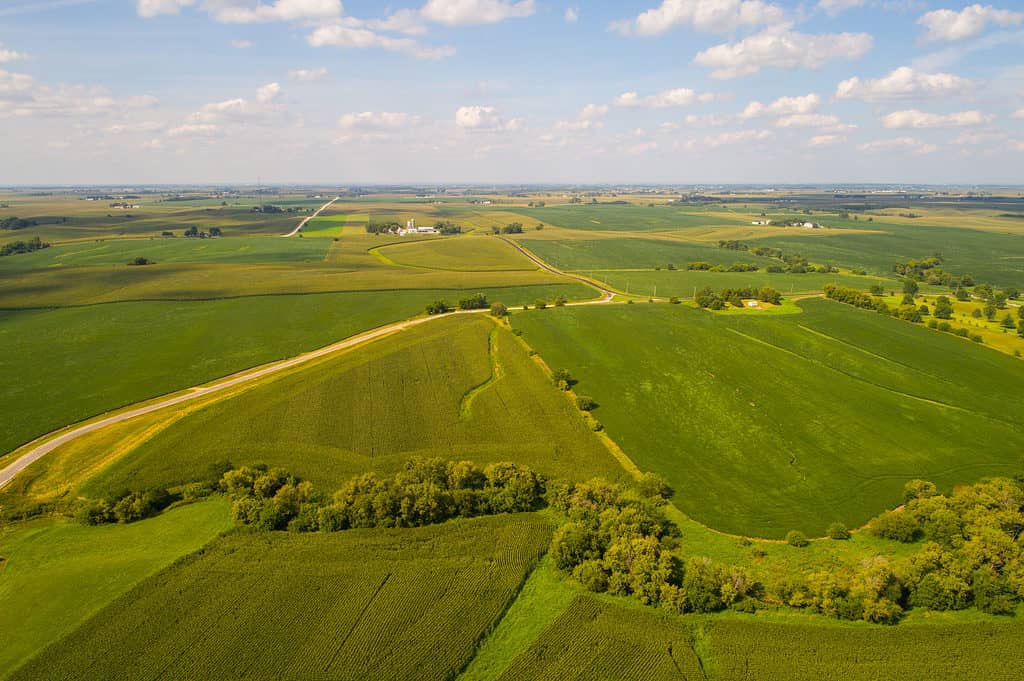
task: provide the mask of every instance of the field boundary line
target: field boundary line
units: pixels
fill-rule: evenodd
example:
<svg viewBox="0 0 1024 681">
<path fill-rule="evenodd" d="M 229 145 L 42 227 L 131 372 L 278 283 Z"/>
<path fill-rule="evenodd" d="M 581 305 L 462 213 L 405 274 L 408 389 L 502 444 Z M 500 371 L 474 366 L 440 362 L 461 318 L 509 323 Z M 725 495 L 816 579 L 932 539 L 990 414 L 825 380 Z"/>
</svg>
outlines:
<svg viewBox="0 0 1024 681">
<path fill-rule="evenodd" d="M 305 218 L 289 233 L 281 236 L 283 238 L 288 238 L 300 233 L 304 226 L 313 219 L 319 216 L 321 212 L 340 199 L 340 196 L 337 196 L 324 204 L 311 215 Z"/>
</svg>

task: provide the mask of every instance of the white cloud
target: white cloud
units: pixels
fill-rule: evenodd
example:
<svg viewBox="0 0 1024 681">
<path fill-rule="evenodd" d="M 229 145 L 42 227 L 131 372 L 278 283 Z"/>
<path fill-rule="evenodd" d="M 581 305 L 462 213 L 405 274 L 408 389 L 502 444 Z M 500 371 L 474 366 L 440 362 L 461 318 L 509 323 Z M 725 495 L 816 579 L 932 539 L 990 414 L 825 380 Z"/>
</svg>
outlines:
<svg viewBox="0 0 1024 681">
<path fill-rule="evenodd" d="M 927 29 L 924 39 L 932 41 L 956 41 L 971 38 L 981 34 L 990 25 L 1003 27 L 1018 26 L 1024 23 L 1024 12 L 997 9 L 989 5 L 973 4 L 959 11 L 944 9 L 929 12 L 920 17 L 918 23 Z"/>
<path fill-rule="evenodd" d="M 836 128 L 843 127 L 838 117 L 833 115 L 818 114 L 812 113 L 804 113 L 785 116 L 776 121 L 776 127 L 781 128 L 829 127 Z"/>
<path fill-rule="evenodd" d="M 835 16 L 847 10 L 861 7 L 865 5 L 866 0 L 819 0 L 818 7 L 831 16 Z"/>
<path fill-rule="evenodd" d="M 423 18 L 419 11 L 409 9 L 400 9 L 382 20 L 372 20 L 365 22 L 367 27 L 376 30 L 389 31 L 403 33 L 411 35 L 418 35 L 428 32 L 423 23 Z"/>
<path fill-rule="evenodd" d="M 902 137 L 890 139 L 878 140 L 859 145 L 858 149 L 863 152 L 874 153 L 888 151 L 905 151 L 916 154 L 928 154 L 936 151 L 937 147 L 932 144 L 923 143 L 913 138 L 907 137 Z"/>
<path fill-rule="evenodd" d="M 178 14 L 182 8 L 190 6 L 195 4 L 195 0 L 138 0 L 136 7 L 138 15 L 142 17 L 149 18 L 161 15 L 171 15 Z"/>
<path fill-rule="evenodd" d="M 164 123 L 157 121 L 142 121 L 130 123 L 120 123 L 108 126 L 103 131 L 113 135 L 118 135 L 134 133 L 150 133 L 160 131 L 166 127 Z"/>
<path fill-rule="evenodd" d="M 642 155 L 656 150 L 659 146 L 656 141 L 645 141 L 626 146 L 624 150 L 628 155 Z"/>
<path fill-rule="evenodd" d="M 855 77 L 839 82 L 835 96 L 840 99 L 858 99 L 866 101 L 880 101 L 907 98 L 947 97 L 965 94 L 973 88 L 973 84 L 970 80 L 946 73 L 921 73 L 910 67 L 905 66 L 896 69 L 883 78 L 875 80 L 865 80 Z"/>
<path fill-rule="evenodd" d="M 908 128 L 928 128 L 963 127 L 981 125 L 989 122 L 994 118 L 975 110 L 946 114 L 937 114 L 924 112 L 914 109 L 890 113 L 882 118 L 883 126 L 889 129 Z"/>
<path fill-rule="evenodd" d="M 704 138 L 703 143 L 705 146 L 714 147 L 725 146 L 754 141 L 759 141 L 767 139 L 771 137 L 773 133 L 767 130 L 742 130 L 722 133 L 717 135 Z"/>
<path fill-rule="evenodd" d="M 843 142 L 846 138 L 840 135 L 828 134 L 830 135 L 818 135 L 813 137 L 808 140 L 807 145 L 811 147 L 822 147 L 831 146 Z"/>
<path fill-rule="evenodd" d="M 324 79 L 328 74 L 328 70 L 324 67 L 313 69 L 298 69 L 289 71 L 288 75 L 289 79 L 304 82 L 310 82 Z"/>
<path fill-rule="evenodd" d="M 614 22 L 610 28 L 625 35 L 650 36 L 662 34 L 677 27 L 686 26 L 701 31 L 716 33 L 729 33 L 743 26 L 776 25 L 786 23 L 786 14 L 781 7 L 758 0 L 664 0 L 658 7 L 644 11 L 634 19 Z"/>
<path fill-rule="evenodd" d="M 730 116 L 712 114 L 703 116 L 691 114 L 685 117 L 685 122 L 688 126 L 697 127 L 721 127 L 733 121 Z M 673 124 L 664 124 L 663 128 L 667 130 L 673 129 L 680 126 Z"/>
<path fill-rule="evenodd" d="M 419 125 L 421 120 L 419 116 L 401 112 L 375 112 L 367 111 L 363 112 L 343 114 L 338 120 L 338 127 L 347 130 L 396 130 Z"/>
<path fill-rule="evenodd" d="M 29 59 L 29 55 L 26 53 L 4 48 L 0 42 L 0 64 L 9 63 L 16 61 L 21 61 Z"/>
<path fill-rule="evenodd" d="M 555 129 L 570 131 L 574 131 L 596 129 L 603 127 L 603 119 L 609 109 L 608 105 L 587 104 L 580 112 L 575 119 L 567 121 L 558 121 L 555 125 Z"/>
<path fill-rule="evenodd" d="M 716 96 L 712 93 L 699 94 L 688 88 L 676 88 L 678 89 L 667 90 L 653 95 L 641 97 L 636 92 L 632 91 L 621 94 L 614 100 L 615 106 L 626 107 L 662 108 L 686 106 L 695 103 L 706 103 L 712 101 Z"/>
<path fill-rule="evenodd" d="M 784 96 L 777 99 L 767 106 L 758 101 L 751 101 L 739 115 L 740 119 L 748 119 L 766 115 L 775 115 L 780 116 L 796 114 L 804 114 L 812 112 L 820 105 L 820 98 L 817 94 L 812 93 L 802 96 Z"/>
<path fill-rule="evenodd" d="M 1017 119 L 1024 120 L 1024 108 L 1017 110 L 1016 112 L 1012 114 L 1012 118 Z"/>
<path fill-rule="evenodd" d="M 323 20 L 337 18 L 342 15 L 342 0 L 275 0 L 270 4 L 258 3 L 254 6 L 241 6 L 231 2 L 208 3 L 207 8 L 215 20 L 224 23 L 260 23 L 281 21 Z"/>
<path fill-rule="evenodd" d="M 28 74 L 13 73 L 0 69 L 0 99 L 2 99 L 27 92 L 34 86 L 34 79 Z"/>
<path fill-rule="evenodd" d="M 404 53 L 417 58 L 428 59 L 439 59 L 455 55 L 455 49 L 451 47 L 426 47 L 409 38 L 395 38 L 379 34 L 368 29 L 337 23 L 317 27 L 308 37 L 307 42 L 314 47 L 333 46 L 341 48 L 358 49 L 375 48 Z"/>
<path fill-rule="evenodd" d="M 762 67 L 771 66 L 786 69 L 800 68 L 819 69 L 825 62 L 837 59 L 853 59 L 861 57 L 871 49 L 874 41 L 870 35 L 862 33 L 849 33 L 810 35 L 784 30 L 763 32 L 746 38 L 738 42 L 721 44 L 699 52 L 693 62 L 714 69 L 710 76 L 720 79 L 736 78 L 758 73 Z"/>
<path fill-rule="evenodd" d="M 27 74 L 13 73 L 0 69 L 0 116 L 28 118 L 61 117 L 92 118 L 111 115 L 120 112 L 156 106 L 157 98 L 150 96 L 128 97 L 121 99 L 112 98 L 105 89 L 78 85 L 61 85 L 52 87 L 40 84 Z"/>
<path fill-rule="evenodd" d="M 570 7 L 565 10 L 564 19 L 566 23 L 576 23 L 579 18 L 579 10 L 574 7 Z"/>
<path fill-rule="evenodd" d="M 454 26 L 498 23 L 507 19 L 528 17 L 535 13 L 535 0 L 521 0 L 517 3 L 506 0 L 429 0 L 420 11 L 423 17 L 434 22 Z"/>
<path fill-rule="evenodd" d="M 464 130 L 484 130 L 497 131 L 518 129 L 521 125 L 521 119 L 515 119 L 505 120 L 493 106 L 463 106 L 456 111 L 455 122 L 457 127 Z"/>
<path fill-rule="evenodd" d="M 188 123 L 171 129 L 166 133 L 170 137 L 211 137 L 219 134 L 219 129 L 215 124 L 192 123 Z"/>
<path fill-rule="evenodd" d="M 257 89 L 257 102 L 263 104 L 271 102 L 278 97 L 281 91 L 280 83 L 274 82 L 263 86 Z"/>
<path fill-rule="evenodd" d="M 231 40 L 230 45 L 235 49 L 247 49 L 253 47 L 253 42 L 246 40 Z"/>
</svg>

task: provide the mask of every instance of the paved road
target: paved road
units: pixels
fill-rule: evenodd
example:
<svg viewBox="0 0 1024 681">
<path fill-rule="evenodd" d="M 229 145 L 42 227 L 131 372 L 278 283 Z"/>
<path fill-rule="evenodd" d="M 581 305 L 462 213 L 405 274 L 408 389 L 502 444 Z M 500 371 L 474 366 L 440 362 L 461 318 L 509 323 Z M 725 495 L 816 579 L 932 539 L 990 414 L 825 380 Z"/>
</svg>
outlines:
<svg viewBox="0 0 1024 681">
<path fill-rule="evenodd" d="M 289 233 L 281 236 L 286 237 L 292 237 L 299 233 L 306 224 L 311 220 L 317 217 L 324 210 L 341 198 L 336 196 L 335 198 L 321 206 L 316 212 L 302 220 L 297 227 L 296 227 Z"/>
</svg>

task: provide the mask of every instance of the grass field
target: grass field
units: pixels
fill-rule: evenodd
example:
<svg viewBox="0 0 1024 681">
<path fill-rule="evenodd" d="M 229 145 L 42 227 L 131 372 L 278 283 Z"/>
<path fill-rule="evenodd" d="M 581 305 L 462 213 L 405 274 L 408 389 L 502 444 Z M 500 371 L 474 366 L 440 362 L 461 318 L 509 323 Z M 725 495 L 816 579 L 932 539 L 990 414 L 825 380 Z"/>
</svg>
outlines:
<svg viewBox="0 0 1024 681">
<path fill-rule="evenodd" d="M 931 479 L 945 489 L 989 475 L 1018 473 L 1024 465 L 1024 416 L 1013 407 L 1024 378 L 1024 366 L 1018 360 L 949 335 L 932 332 L 919 326 L 823 300 L 800 301 L 803 315 L 716 315 L 683 306 L 655 305 L 612 306 L 590 309 L 564 308 L 515 314 L 513 322 L 550 365 L 568 368 L 579 383 L 574 390 L 597 400 L 595 415 L 640 468 L 665 474 L 676 491 L 675 504 L 688 515 L 719 530 L 755 536 L 780 537 L 793 528 L 817 537 L 836 519 L 856 527 L 885 508 L 900 504 L 903 483 L 914 478 Z"/>
<path fill-rule="evenodd" d="M 7 563 L 0 562 L 0 631 L 3 641 L 0 651 L 0 678 L 4 678 L 36 652 L 74 630 L 84 621 L 139 582 L 184 555 L 196 550 L 231 526 L 226 501 L 212 500 L 175 509 L 158 517 L 135 524 L 88 527 L 65 520 L 41 519 L 0 530 L 0 555 Z"/>
<path fill-rule="evenodd" d="M 196 263 L 213 262 L 236 263 L 294 263 L 323 261 L 331 242 L 327 239 L 263 237 L 224 237 L 213 239 L 179 238 L 126 239 L 109 239 L 91 242 L 78 242 L 55 246 L 32 253 L 0 258 L 0 271 L 21 271 L 35 269 L 103 265 L 127 265 L 138 257 L 144 257 L 158 265 L 162 263 Z"/>
<path fill-rule="evenodd" d="M 224 537 L 204 551 L 143 582 L 13 675 L 11 679 L 232 679 L 369 679 L 452 678 L 470 659 L 479 640 L 500 617 L 547 544 L 551 530 L 546 520 L 532 514 L 481 518 L 416 529 L 352 531 L 327 534 L 235 534 Z"/>
<path fill-rule="evenodd" d="M 794 274 L 757 272 L 741 273 L 694 271 L 661 271 L 585 270 L 583 273 L 608 284 L 616 289 L 638 295 L 653 296 L 656 289 L 657 296 L 693 297 L 695 291 L 709 286 L 716 291 L 726 288 L 749 287 L 772 287 L 784 294 L 819 292 L 829 283 L 866 290 L 873 284 L 878 283 L 890 289 L 897 289 L 900 283 L 890 279 L 842 274 L 820 274 L 816 273 Z"/>
<path fill-rule="evenodd" d="M 399 243 L 380 247 L 374 251 L 389 261 L 402 266 L 461 271 L 482 271 L 533 270 L 537 269 L 536 265 L 504 241 L 490 237 L 461 237 Z"/>
<path fill-rule="evenodd" d="M 98 496 L 120 487 L 170 486 L 198 479 L 210 462 L 227 459 L 236 464 L 264 463 L 283 467 L 329 492 L 349 477 L 370 470 L 393 473 L 411 456 L 438 456 L 479 462 L 516 461 L 548 475 L 577 479 L 600 475 L 621 479 L 626 473 L 593 434 L 565 395 L 557 391 L 511 333 L 483 317 L 458 316 L 424 325 L 262 385 L 200 411 L 161 432 L 121 458 L 84 487 L 85 494 Z"/>
<path fill-rule="evenodd" d="M 31 439 L 59 427 L 137 401 L 196 385 L 258 364 L 298 354 L 371 328 L 422 313 L 426 304 L 442 298 L 453 304 L 472 291 L 426 290 L 381 292 L 371 291 L 295 296 L 268 296 L 206 301 L 121 303 L 51 310 L 0 311 L 0 369 L 6 378 L 0 390 L 0 408 L 5 414 L 5 427 L 0 434 L 0 452 L 6 452 Z M 480 289 L 493 299 L 516 305 L 558 295 L 591 296 L 590 289 L 577 285 L 545 287 Z"/>
<path fill-rule="evenodd" d="M 666 205 L 650 207 L 636 204 L 581 204 L 577 205 L 563 205 L 539 208 L 516 208 L 515 212 L 536 221 L 574 230 L 641 232 L 648 231 L 664 231 L 713 225 L 741 224 L 748 221 L 738 216 L 720 212 L 712 213 Z M 524 224 L 528 229 L 531 224 Z"/>
<path fill-rule="evenodd" d="M 349 220 L 349 215 L 345 214 L 325 216 L 323 213 L 316 218 L 309 221 L 302 229 L 302 233 L 308 236 L 325 237 L 339 237 L 344 233 L 344 229 Z"/>
<path fill-rule="evenodd" d="M 522 239 L 521 243 L 541 258 L 559 268 L 568 270 L 645 269 L 663 268 L 670 263 L 684 271 L 688 262 L 703 261 L 715 265 L 728 266 L 736 262 L 756 263 L 763 269 L 780 261 L 756 256 L 751 253 L 724 249 L 709 244 L 693 243 L 664 239 L 644 239 L 625 237 L 612 239 L 589 240 L 575 239 L 558 241 Z"/>
</svg>

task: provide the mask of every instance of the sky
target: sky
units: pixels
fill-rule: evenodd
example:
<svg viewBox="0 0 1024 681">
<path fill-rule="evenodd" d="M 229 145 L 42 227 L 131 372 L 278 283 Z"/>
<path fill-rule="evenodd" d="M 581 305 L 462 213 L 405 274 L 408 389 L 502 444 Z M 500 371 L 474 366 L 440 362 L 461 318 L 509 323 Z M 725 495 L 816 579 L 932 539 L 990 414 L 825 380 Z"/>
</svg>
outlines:
<svg viewBox="0 0 1024 681">
<path fill-rule="evenodd" d="M 0 0 L 0 185 L 203 183 L 607 183 L 845 183 L 1024 184 L 1024 0 L 987 5 L 937 0 L 703 0 L 421 0 L 412 3 L 327 0 Z"/>
</svg>

